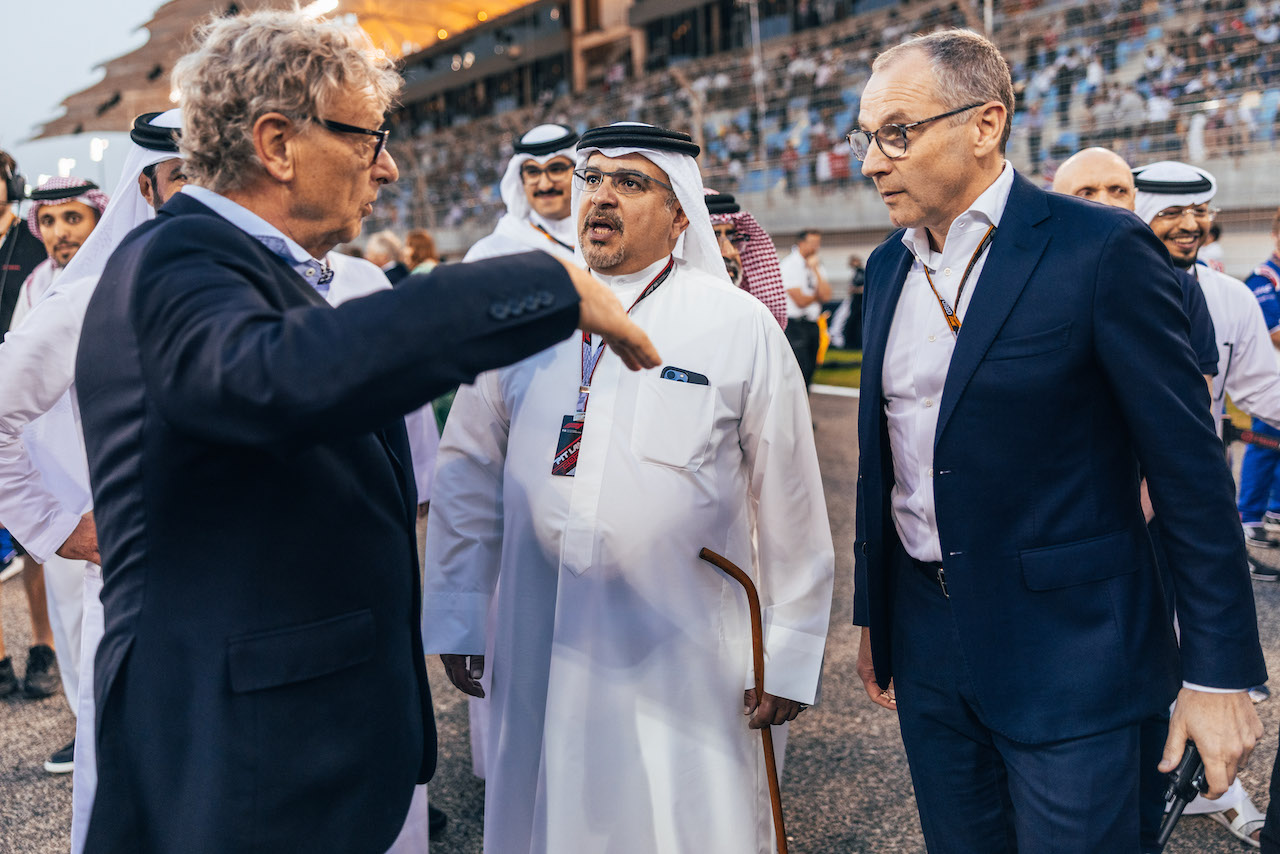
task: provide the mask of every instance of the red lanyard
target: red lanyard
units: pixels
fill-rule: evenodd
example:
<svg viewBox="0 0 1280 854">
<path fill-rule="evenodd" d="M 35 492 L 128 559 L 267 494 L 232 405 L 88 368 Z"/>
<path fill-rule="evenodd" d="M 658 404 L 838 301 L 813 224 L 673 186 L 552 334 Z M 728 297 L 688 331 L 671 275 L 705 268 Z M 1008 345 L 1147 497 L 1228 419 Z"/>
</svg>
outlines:
<svg viewBox="0 0 1280 854">
<path fill-rule="evenodd" d="M 956 305 L 954 309 L 941 297 L 933 283 L 927 266 L 922 263 L 926 278 L 942 311 L 953 336 L 957 336 L 961 326 L 961 321 L 957 314 L 961 299 L 968 279 L 979 258 L 990 244 L 996 229 L 996 225 L 991 225 L 980 242 L 965 270 L 956 295 Z"/>
<path fill-rule="evenodd" d="M 590 334 L 583 332 L 582 337 L 582 361 L 581 380 L 576 411 L 579 415 L 585 414 L 588 402 L 591 382 L 604 350 L 607 345 L 603 340 L 593 351 Z M 628 314 L 643 300 L 655 291 L 668 277 L 674 266 L 673 256 L 665 266 L 650 283 L 646 286 L 628 309 Z"/>
</svg>

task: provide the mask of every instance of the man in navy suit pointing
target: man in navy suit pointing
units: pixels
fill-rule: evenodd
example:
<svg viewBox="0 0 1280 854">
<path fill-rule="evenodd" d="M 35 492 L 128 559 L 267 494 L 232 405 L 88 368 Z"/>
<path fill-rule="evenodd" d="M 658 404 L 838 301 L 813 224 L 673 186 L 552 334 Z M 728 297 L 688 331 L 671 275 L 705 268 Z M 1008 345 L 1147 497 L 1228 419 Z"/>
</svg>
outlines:
<svg viewBox="0 0 1280 854">
<path fill-rule="evenodd" d="M 446 268 L 334 309 L 321 297 L 332 275 L 324 259 L 329 249 L 356 236 L 382 185 L 398 177 L 380 124 L 401 79 L 358 32 L 291 12 L 263 12 L 213 21 L 174 72 L 183 107 L 182 155 L 193 185 L 127 238 L 109 261 L 85 317 L 76 373 L 104 574 L 105 633 L 95 662 L 99 779 L 86 852 L 386 851 L 402 826 L 415 782 L 426 782 L 435 766 L 435 737 L 420 634 L 414 486 L 403 416 L 445 390 L 559 342 L 576 327 L 602 334 L 630 367 L 656 367 L 657 353 L 602 284 L 541 252 Z M 358 544 L 355 561 L 328 545 L 335 529 Z"/>
<path fill-rule="evenodd" d="M 1233 486 L 1208 411 L 1205 384 L 1192 354 L 1179 286 L 1161 245 L 1141 220 L 1126 212 L 1042 191 L 1014 172 L 1004 155 L 1014 103 L 1008 67 L 992 43 L 968 31 L 946 31 L 907 41 L 876 58 L 850 142 L 899 229 L 867 263 L 857 526 L 855 623 L 864 626 L 858 668 L 872 700 L 898 713 L 925 836 L 930 852 L 1137 851 L 1139 722 L 1178 698 L 1161 767 L 1170 771 L 1192 737 L 1204 755 L 1211 796 L 1225 791 L 1262 731 L 1245 690 L 1265 675 Z M 1138 497 L 1142 476 L 1166 528 L 1182 638 L 1176 643 Z"/>
</svg>

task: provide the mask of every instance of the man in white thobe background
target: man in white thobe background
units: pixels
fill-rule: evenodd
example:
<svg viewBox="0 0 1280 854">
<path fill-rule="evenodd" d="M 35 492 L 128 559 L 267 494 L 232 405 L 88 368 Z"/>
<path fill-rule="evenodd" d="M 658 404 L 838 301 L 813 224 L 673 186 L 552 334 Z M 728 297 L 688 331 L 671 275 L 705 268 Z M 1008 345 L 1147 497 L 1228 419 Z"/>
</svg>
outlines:
<svg viewBox="0 0 1280 854">
<path fill-rule="evenodd" d="M 531 129 L 516 142 L 500 185 L 506 210 L 492 233 L 477 241 L 462 259 L 466 262 L 536 250 L 570 261 L 574 260 L 576 240 L 571 212 L 571 182 L 578 134 L 567 125 L 543 124 Z M 488 752 L 486 735 L 491 729 L 492 706 L 484 696 L 475 696 L 468 701 L 473 773 L 483 780 Z M 481 681 L 481 690 L 486 693 L 491 682 L 486 674 Z"/>
</svg>

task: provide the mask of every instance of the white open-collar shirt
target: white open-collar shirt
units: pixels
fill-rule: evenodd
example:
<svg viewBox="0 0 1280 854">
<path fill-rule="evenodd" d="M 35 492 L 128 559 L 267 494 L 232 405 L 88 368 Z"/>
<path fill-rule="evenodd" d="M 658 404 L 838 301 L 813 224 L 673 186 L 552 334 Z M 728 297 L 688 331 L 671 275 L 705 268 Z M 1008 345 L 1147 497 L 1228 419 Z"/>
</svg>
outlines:
<svg viewBox="0 0 1280 854">
<path fill-rule="evenodd" d="M 956 340 L 925 274 L 926 266 L 939 295 L 954 309 L 962 324 L 990 252 L 988 248 L 973 266 L 958 307 L 956 297 L 964 272 L 990 225 L 998 226 L 1013 183 L 1014 170 L 1007 160 L 999 177 L 950 225 L 942 251 L 932 250 L 925 227 L 907 229 L 901 240 L 914 257 L 903 286 L 891 325 L 884 356 L 882 382 L 895 482 L 890 499 L 895 527 L 907 554 L 925 563 L 942 561 L 933 491 L 933 451 L 941 398 Z"/>
</svg>

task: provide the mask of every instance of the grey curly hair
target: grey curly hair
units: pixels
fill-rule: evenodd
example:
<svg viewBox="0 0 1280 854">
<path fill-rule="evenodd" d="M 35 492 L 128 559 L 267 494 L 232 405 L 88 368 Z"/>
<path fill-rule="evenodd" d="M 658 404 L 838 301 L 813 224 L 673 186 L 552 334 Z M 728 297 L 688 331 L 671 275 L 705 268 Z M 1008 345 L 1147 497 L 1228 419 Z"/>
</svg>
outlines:
<svg viewBox="0 0 1280 854">
<path fill-rule="evenodd" d="M 940 102 L 949 109 L 957 109 L 969 103 L 999 101 L 1006 107 L 1005 123 L 1000 141 L 1000 152 L 1004 152 L 1010 135 L 1015 102 L 1009 66 L 997 47 L 987 39 L 974 32 L 961 29 L 947 29 L 926 35 L 913 37 L 886 50 L 877 56 L 872 66 L 873 73 L 895 62 L 909 52 L 920 51 L 928 58 L 932 69 Z M 951 125 L 958 125 L 970 120 L 974 114 L 966 112 L 949 119 Z"/>
<path fill-rule="evenodd" d="M 261 11 L 250 14 L 212 19 L 197 32 L 197 49 L 178 60 L 173 72 L 173 83 L 179 94 L 183 125 L 180 146 L 185 171 L 193 182 L 219 193 L 244 188 L 264 172 L 254 149 L 253 124 L 264 114 L 278 112 L 299 123 L 319 117 L 336 98 L 351 91 L 370 90 L 384 113 L 390 107 L 403 82 L 390 59 L 375 49 L 362 30 L 310 18 L 296 11 Z"/>
</svg>

